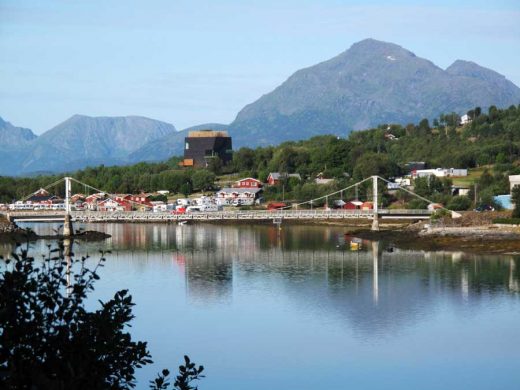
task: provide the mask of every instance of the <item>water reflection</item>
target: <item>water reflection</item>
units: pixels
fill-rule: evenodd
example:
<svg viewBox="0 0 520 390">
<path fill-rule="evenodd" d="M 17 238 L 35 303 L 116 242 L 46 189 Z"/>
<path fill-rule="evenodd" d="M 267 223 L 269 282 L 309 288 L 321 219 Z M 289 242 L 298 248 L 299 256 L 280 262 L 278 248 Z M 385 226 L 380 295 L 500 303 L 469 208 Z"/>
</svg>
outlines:
<svg viewBox="0 0 520 390">
<path fill-rule="evenodd" d="M 173 352 L 189 352 L 209 368 L 204 388 L 266 389 L 277 383 L 279 388 L 342 388 L 346 382 L 353 388 L 392 388 L 385 379 L 393 378 L 404 388 L 436 389 L 441 388 L 516 388 L 519 355 L 512 346 L 520 346 L 520 334 L 516 331 L 520 316 L 518 308 L 520 271 L 517 256 L 480 256 L 449 252 L 403 251 L 386 242 L 361 241 L 360 246 L 350 247 L 355 237 L 347 236 L 341 227 L 284 226 L 281 231 L 274 226 L 254 226 L 118 224 L 101 224 L 77 227 L 104 231 L 112 235 L 112 239 L 99 243 L 74 242 L 74 255 L 96 254 L 99 249 L 110 250 L 93 300 L 110 297 L 116 289 L 129 288 L 137 303 L 133 330 L 140 338 L 148 340 L 157 365 L 139 373 L 144 384 L 162 367 L 170 367 Z M 45 253 L 47 242 L 40 241 L 33 245 L 35 252 Z M 50 225 L 33 225 L 42 233 L 53 231 Z M 461 372 L 469 373 L 480 381 L 466 382 Z M 441 384 L 434 382 L 440 371 L 449 382 Z M 12 248 L 4 244 L 0 250 L 8 254 Z"/>
<path fill-rule="evenodd" d="M 249 279 L 258 275 L 279 275 L 286 283 L 315 284 L 325 286 L 329 292 L 343 291 L 354 297 L 362 295 L 363 305 L 382 306 L 380 311 L 389 300 L 403 301 L 426 300 L 432 294 L 451 292 L 464 303 L 480 295 L 519 291 L 518 256 L 483 256 L 471 255 L 460 252 L 434 252 L 404 251 L 394 248 L 389 243 L 363 241 L 360 250 L 352 251 L 349 244 L 354 237 L 345 235 L 340 227 L 286 226 L 280 231 L 274 226 L 243 226 L 140 224 L 100 224 L 77 226 L 83 229 L 98 229 L 110 234 L 112 238 L 104 242 L 79 243 L 75 252 L 94 252 L 98 249 L 112 250 L 117 258 L 143 256 L 139 253 L 170 252 L 174 263 L 186 278 L 186 290 L 189 295 L 202 298 L 219 297 L 226 299 L 233 295 L 233 280 L 237 278 Z M 32 228 L 40 233 L 50 233 L 55 227 L 51 224 L 32 224 Z M 9 244 L 1 244 L 0 251 L 5 257 L 12 249 Z M 40 241 L 33 250 L 40 250 L 48 243 Z"/>
</svg>

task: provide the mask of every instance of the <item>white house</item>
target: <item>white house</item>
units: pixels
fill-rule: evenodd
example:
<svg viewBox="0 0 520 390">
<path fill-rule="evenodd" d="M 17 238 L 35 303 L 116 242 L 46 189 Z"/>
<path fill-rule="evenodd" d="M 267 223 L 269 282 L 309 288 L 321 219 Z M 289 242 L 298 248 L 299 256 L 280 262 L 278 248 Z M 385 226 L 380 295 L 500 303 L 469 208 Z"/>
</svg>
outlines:
<svg viewBox="0 0 520 390">
<path fill-rule="evenodd" d="M 414 178 L 421 177 L 435 176 L 438 177 L 463 177 L 468 175 L 468 169 L 444 168 L 437 168 L 433 169 L 428 169 L 416 170 L 411 173 Z"/>
<path fill-rule="evenodd" d="M 509 176 L 510 188 L 510 194 L 512 191 L 514 186 L 519 185 L 520 185 L 520 175 L 511 175 Z"/>
<path fill-rule="evenodd" d="M 262 192 L 262 188 L 223 188 L 216 193 L 216 200 L 217 204 L 222 206 L 227 205 L 253 205 L 258 198 L 260 193 Z"/>
<path fill-rule="evenodd" d="M 460 120 L 460 124 L 463 125 L 470 123 L 472 120 L 469 115 L 465 114 L 461 116 Z"/>
</svg>

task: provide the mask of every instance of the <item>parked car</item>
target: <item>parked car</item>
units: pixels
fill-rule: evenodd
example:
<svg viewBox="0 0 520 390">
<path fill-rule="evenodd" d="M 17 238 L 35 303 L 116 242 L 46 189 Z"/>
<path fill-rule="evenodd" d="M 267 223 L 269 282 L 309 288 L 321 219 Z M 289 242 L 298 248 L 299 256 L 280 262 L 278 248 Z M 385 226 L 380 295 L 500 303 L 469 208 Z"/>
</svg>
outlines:
<svg viewBox="0 0 520 390">
<path fill-rule="evenodd" d="M 491 211 L 495 211 L 495 208 L 493 206 L 489 205 L 480 205 L 475 209 L 473 210 L 478 212 Z"/>
</svg>

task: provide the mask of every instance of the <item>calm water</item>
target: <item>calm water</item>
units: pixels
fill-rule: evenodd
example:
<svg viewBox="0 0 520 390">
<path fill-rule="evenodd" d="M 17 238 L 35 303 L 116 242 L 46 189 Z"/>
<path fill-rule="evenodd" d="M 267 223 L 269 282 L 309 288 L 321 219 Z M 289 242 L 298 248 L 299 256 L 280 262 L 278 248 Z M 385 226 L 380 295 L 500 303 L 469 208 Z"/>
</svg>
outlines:
<svg viewBox="0 0 520 390">
<path fill-rule="evenodd" d="M 98 249 L 111 249 L 91 303 L 95 308 L 97 298 L 108 299 L 117 289 L 130 288 L 136 303 L 132 334 L 139 339 L 148 340 L 155 364 L 139 370 L 139 388 L 147 388 L 148 381 L 162 368 L 176 368 L 184 352 L 206 367 L 206 377 L 200 384 L 200 389 L 520 389 L 520 258 L 511 256 L 476 256 L 463 254 L 401 251 L 384 242 L 363 242 L 362 252 L 351 252 L 346 245 L 343 228 L 285 226 L 280 233 L 273 226 L 157 225 L 106 224 L 88 226 L 109 233 L 114 237 L 102 243 L 75 245 L 75 255 L 90 253 L 96 258 Z M 32 225 L 41 232 L 49 231 L 50 225 Z M 34 251 L 43 250 L 45 242 L 38 242 Z M 0 252 L 9 252 L 4 245 Z"/>
</svg>

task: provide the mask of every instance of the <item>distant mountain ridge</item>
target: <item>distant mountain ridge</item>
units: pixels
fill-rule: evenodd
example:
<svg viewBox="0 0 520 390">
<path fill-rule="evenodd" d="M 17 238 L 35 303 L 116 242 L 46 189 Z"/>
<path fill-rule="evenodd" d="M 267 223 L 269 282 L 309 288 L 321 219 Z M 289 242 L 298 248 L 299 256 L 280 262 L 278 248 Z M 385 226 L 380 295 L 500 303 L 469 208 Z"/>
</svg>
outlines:
<svg viewBox="0 0 520 390">
<path fill-rule="evenodd" d="M 103 164 L 110 165 L 130 163 L 128 156 L 143 145 L 163 137 L 177 132 L 173 125 L 163 122 L 139 116 L 113 117 L 91 117 L 83 115 L 75 115 L 46 132 L 39 137 L 30 138 L 22 147 L 16 149 L 17 160 L 14 164 L 4 164 L 4 158 L 0 156 L 0 174 L 28 174 L 41 171 L 64 172 L 82 168 L 86 166 Z"/>
<path fill-rule="evenodd" d="M 345 136 L 351 131 L 372 127 L 384 123 L 408 123 L 454 111 L 461 114 L 476 106 L 486 108 L 491 105 L 502 107 L 520 103 L 520 89 L 502 75 L 471 62 L 458 60 L 445 70 L 397 45 L 370 39 L 355 44 L 348 50 L 325 62 L 297 71 L 276 89 L 243 108 L 229 128 L 237 146 L 247 144 L 247 137 L 254 135 L 261 144 L 276 144 L 283 141 L 306 138 L 318 134 L 334 134 Z"/>
<path fill-rule="evenodd" d="M 13 126 L 10 122 L 5 121 L 0 116 L 0 146 L 8 146 L 15 147 L 19 145 L 33 140 L 38 137 L 29 129 L 20 127 Z"/>
<path fill-rule="evenodd" d="M 457 60 L 445 70 L 405 49 L 395 44 L 368 39 L 357 43 L 336 57 L 296 72 L 278 87 L 242 109 L 231 124 L 207 123 L 177 131 L 172 124 L 138 116 L 114 117 L 94 117 L 75 115 L 38 137 L 30 130 L 14 126 L 0 118 L 0 175 L 25 175 L 37 172 L 63 172 L 101 164 L 109 165 L 134 163 L 141 161 L 159 161 L 183 154 L 184 140 L 189 131 L 206 129 L 227 130 L 233 138 L 233 148 L 274 145 L 287 140 L 299 140 L 322 134 L 345 136 L 351 131 L 375 126 L 386 123 L 414 123 L 425 117 L 432 119 L 443 113 L 455 112 L 462 114 L 478 105 L 485 110 L 491 105 L 502 107 L 520 103 L 520 89 L 501 74 L 472 62 Z"/>
</svg>

